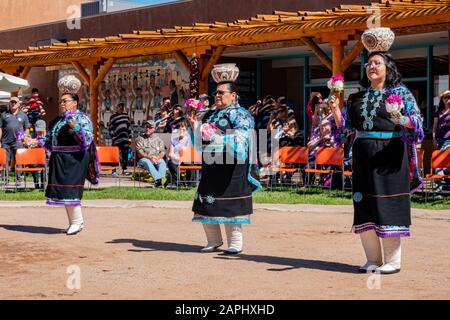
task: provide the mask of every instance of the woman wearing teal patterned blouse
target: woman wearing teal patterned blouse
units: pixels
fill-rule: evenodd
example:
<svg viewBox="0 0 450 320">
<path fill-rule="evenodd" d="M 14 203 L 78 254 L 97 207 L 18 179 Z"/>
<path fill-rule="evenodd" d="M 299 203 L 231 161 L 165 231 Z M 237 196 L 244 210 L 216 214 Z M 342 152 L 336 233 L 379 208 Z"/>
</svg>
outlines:
<svg viewBox="0 0 450 320">
<path fill-rule="evenodd" d="M 387 52 L 395 37 L 388 27 L 366 31 L 363 36 L 363 42 L 370 53 L 365 68 L 368 86 L 365 90 L 350 96 L 347 102 L 347 115 L 342 116 L 336 100 L 331 98 L 330 104 L 339 123 L 345 122 L 348 127 L 356 130 L 356 138 L 353 144 L 353 176 L 354 232 L 360 235 L 367 259 L 367 263 L 359 268 L 360 273 L 373 271 L 386 274 L 399 272 L 401 267 L 401 249 L 400 238 L 410 236 L 411 214 L 410 194 L 420 188 L 423 184 L 417 169 L 417 157 L 415 145 L 424 138 L 420 112 L 413 95 L 401 82 L 401 77 L 391 56 Z M 380 238 L 382 243 L 384 254 L 384 263 Z"/>
<path fill-rule="evenodd" d="M 81 207 L 81 201 L 83 194 L 84 182 L 88 175 L 88 167 L 91 160 L 90 153 L 90 147 L 94 137 L 92 123 L 89 117 L 77 109 L 79 98 L 75 93 L 81 84 L 78 79 L 72 76 L 66 78 L 62 78 L 58 84 L 62 93 L 60 100 L 60 115 L 50 122 L 48 135 L 46 136 L 45 146 L 50 152 L 48 185 L 46 190 L 47 204 L 65 207 L 69 221 L 69 227 L 66 231 L 67 235 L 72 235 L 80 232 L 83 228 L 83 219 Z M 67 90 L 67 86 L 72 90 Z"/>
<path fill-rule="evenodd" d="M 252 193 L 260 188 L 260 183 L 252 176 L 252 169 L 255 168 L 252 155 L 254 120 L 250 113 L 237 103 L 237 90 L 233 82 L 237 76 L 237 67 L 228 65 L 217 65 L 213 70 L 212 74 L 218 85 L 215 94 L 215 102 L 216 108 L 204 114 L 201 122 L 196 120 L 195 116 L 191 116 L 189 120 L 194 131 L 194 146 L 198 149 L 202 148 L 202 167 L 201 180 L 195 198 L 193 206 L 194 216 L 193 221 L 202 222 L 207 238 L 207 244 L 201 252 L 210 252 L 214 251 L 223 244 L 220 224 L 224 224 L 229 248 L 224 253 L 235 254 L 240 253 L 243 248 L 242 224 L 250 224 L 250 216 L 253 212 L 252 203 Z"/>
</svg>

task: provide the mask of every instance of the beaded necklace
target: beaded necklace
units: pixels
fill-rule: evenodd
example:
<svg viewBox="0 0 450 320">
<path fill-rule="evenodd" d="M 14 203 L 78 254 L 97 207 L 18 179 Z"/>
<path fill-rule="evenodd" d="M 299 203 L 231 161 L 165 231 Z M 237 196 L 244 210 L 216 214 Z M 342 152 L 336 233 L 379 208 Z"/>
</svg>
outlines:
<svg viewBox="0 0 450 320">
<path fill-rule="evenodd" d="M 227 122 L 227 120 L 221 117 L 228 112 L 231 107 L 235 107 L 233 103 L 230 107 L 222 109 L 221 110 L 217 112 L 217 110 L 210 115 L 206 121 L 206 123 L 214 124 L 218 124 L 221 126 L 226 126 Z"/>
<path fill-rule="evenodd" d="M 55 124 L 50 132 L 51 141 L 51 145 L 54 146 L 58 146 L 58 135 L 60 131 L 67 123 L 67 121 L 63 115 L 60 120 Z M 80 123 L 79 115 L 80 117 L 80 113 L 78 109 L 77 111 L 76 109 L 74 117 L 78 123 L 79 121 Z"/>
<path fill-rule="evenodd" d="M 364 118 L 363 127 L 364 130 L 372 130 L 373 126 L 373 118 L 376 114 L 379 107 L 380 107 L 380 103 L 383 99 L 386 89 L 378 90 L 369 89 L 364 95 L 363 102 L 361 109 L 362 110 L 361 114 Z M 369 114 L 367 109 L 368 105 L 369 102 L 374 105 L 372 109 Z M 373 91 L 374 98 L 376 99 L 373 98 L 369 101 L 369 94 Z"/>
</svg>

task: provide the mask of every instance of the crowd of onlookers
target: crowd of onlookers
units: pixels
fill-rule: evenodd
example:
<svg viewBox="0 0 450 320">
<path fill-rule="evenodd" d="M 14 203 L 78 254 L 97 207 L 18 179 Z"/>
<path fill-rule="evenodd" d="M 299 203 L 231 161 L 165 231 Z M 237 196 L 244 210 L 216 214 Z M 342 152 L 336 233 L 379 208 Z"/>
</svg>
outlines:
<svg viewBox="0 0 450 320">
<path fill-rule="evenodd" d="M 122 173 L 126 175 L 132 174 L 128 169 L 132 161 L 148 172 L 153 177 L 156 186 L 165 184 L 166 174 L 175 182 L 180 175 L 178 169 L 181 148 L 190 146 L 189 125 L 186 119 L 186 106 L 175 104 L 169 97 L 161 100 L 161 106 L 140 125 L 134 125 L 125 103 L 119 101 L 108 119 L 108 127 L 100 128 L 101 138 L 100 145 L 112 145 L 120 148 Z M 316 150 L 321 147 L 344 147 L 344 165 L 351 170 L 351 147 L 355 134 L 344 127 L 337 127 L 330 108 L 318 92 L 312 92 L 306 108 L 309 129 L 306 134 L 299 128 L 292 106 L 288 105 L 286 96 L 275 97 L 268 95 L 248 108 L 255 121 L 258 166 L 262 176 L 270 174 L 268 169 L 275 163 L 273 157 L 275 150 L 287 146 L 306 146 L 309 152 L 309 166 L 314 167 Z M 1 147 L 6 149 L 8 161 L 13 158 L 16 150 L 21 147 L 37 147 L 28 141 L 36 141 L 36 137 L 45 137 L 46 123 L 41 119 L 45 114 L 45 105 L 37 89 L 33 89 L 32 95 L 23 101 L 15 97 L 11 99 L 8 110 L 0 116 L 0 135 Z M 433 133 L 433 142 L 436 149 L 445 150 L 450 149 L 450 90 L 441 93 L 439 106 L 434 118 Z M 208 95 L 204 94 L 199 97 L 206 111 L 211 107 Z M 34 179 L 37 188 L 42 188 L 42 181 L 36 173 Z M 168 134 L 170 139 L 161 139 L 161 134 Z M 441 184 L 441 188 L 450 185 L 448 180 Z M 185 177 L 190 181 L 191 173 L 186 171 Z M 330 179 L 325 176 L 322 182 L 326 185 Z M 288 180 L 292 177 L 287 175 Z"/>
</svg>

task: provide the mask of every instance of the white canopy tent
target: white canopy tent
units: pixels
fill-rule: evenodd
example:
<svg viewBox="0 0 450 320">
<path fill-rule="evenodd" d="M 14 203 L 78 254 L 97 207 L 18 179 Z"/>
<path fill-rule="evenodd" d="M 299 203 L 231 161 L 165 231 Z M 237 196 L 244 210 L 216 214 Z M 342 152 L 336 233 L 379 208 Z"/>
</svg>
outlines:
<svg viewBox="0 0 450 320">
<path fill-rule="evenodd" d="M 17 77 L 4 73 L 0 72 L 0 104 L 7 104 L 10 100 L 11 96 L 11 92 L 16 92 L 23 88 L 28 88 L 29 84 L 27 80 Z"/>
<path fill-rule="evenodd" d="M 23 88 L 28 88 L 29 84 L 27 80 L 17 77 L 4 73 L 0 72 L 0 91 L 10 92 L 14 92 L 18 91 Z"/>
<path fill-rule="evenodd" d="M 11 95 L 9 92 L 1 91 L 0 92 L 0 102 L 1 104 L 5 104 L 5 103 L 9 102 Z"/>
</svg>

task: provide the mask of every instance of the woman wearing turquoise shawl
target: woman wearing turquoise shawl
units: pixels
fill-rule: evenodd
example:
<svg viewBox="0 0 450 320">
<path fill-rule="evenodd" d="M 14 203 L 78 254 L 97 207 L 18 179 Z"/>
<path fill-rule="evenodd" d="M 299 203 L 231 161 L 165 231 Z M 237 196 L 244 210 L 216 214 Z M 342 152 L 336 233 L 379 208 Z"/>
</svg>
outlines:
<svg viewBox="0 0 450 320">
<path fill-rule="evenodd" d="M 218 83 L 217 89 L 214 93 L 215 99 L 215 108 L 206 112 L 202 117 L 200 122 L 194 115 L 190 117 L 193 133 L 193 143 L 196 149 L 202 151 L 202 167 L 200 183 L 194 199 L 193 210 L 194 214 L 193 221 L 202 223 L 206 234 L 207 244 L 201 251 L 206 252 L 212 252 L 218 249 L 223 243 L 220 224 L 224 224 L 228 244 L 228 248 L 224 253 L 235 254 L 242 252 L 243 246 L 242 224 L 250 224 L 250 216 L 253 212 L 252 201 L 252 194 L 262 187 L 253 172 L 256 168 L 253 154 L 254 138 L 254 120 L 251 114 L 237 103 L 237 90 L 234 82 L 237 77 L 238 69 L 233 65 L 216 65 L 212 72 L 214 80 Z"/>
<path fill-rule="evenodd" d="M 423 183 L 418 172 L 416 144 L 421 142 L 424 136 L 420 111 L 412 94 L 401 81 L 401 76 L 392 57 L 387 52 L 394 40 L 394 34 L 388 27 L 367 30 L 362 36 L 363 44 L 370 53 L 365 68 L 366 72 L 367 88 L 348 97 L 346 117 L 342 115 L 335 100 L 330 102 L 338 124 L 345 122 L 346 126 L 356 130 L 356 137 L 352 147 L 353 155 L 353 191 L 354 218 L 353 227 L 355 233 L 359 234 L 368 261 L 359 268 L 360 272 L 375 272 L 383 274 L 399 273 L 401 266 L 401 237 L 410 237 L 411 213 L 411 194 L 421 188 Z"/>
</svg>

